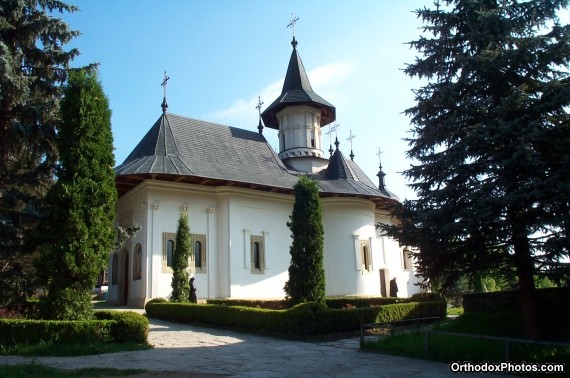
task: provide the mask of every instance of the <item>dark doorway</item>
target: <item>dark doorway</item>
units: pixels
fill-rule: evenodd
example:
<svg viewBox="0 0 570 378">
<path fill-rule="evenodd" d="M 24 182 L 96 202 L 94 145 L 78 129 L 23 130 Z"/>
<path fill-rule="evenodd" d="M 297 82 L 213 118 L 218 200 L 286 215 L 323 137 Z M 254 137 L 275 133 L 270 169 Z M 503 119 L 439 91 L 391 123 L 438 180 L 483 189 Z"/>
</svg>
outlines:
<svg viewBox="0 0 570 378">
<path fill-rule="evenodd" d="M 380 276 L 380 288 L 381 296 L 383 297 L 387 297 L 386 278 L 386 269 L 381 269 L 379 270 Z"/>
</svg>

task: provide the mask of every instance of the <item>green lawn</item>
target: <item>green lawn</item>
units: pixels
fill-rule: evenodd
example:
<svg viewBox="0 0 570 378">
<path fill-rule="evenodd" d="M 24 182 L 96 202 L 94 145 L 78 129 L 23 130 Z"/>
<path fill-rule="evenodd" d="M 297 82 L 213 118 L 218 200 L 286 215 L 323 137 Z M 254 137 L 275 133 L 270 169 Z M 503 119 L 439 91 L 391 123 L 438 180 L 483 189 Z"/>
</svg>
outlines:
<svg viewBox="0 0 570 378">
<path fill-rule="evenodd" d="M 147 370 L 141 369 L 120 369 L 98 368 L 89 368 L 69 370 L 49 367 L 35 363 L 30 364 L 8 365 L 0 365 L 0 377 L 23 378 L 35 378 L 40 377 L 45 378 L 68 377 L 101 377 L 122 376 L 126 376 L 144 373 Z"/>
<path fill-rule="evenodd" d="M 479 339 L 467 337 L 436 334 L 430 334 L 429 349 L 425 351 L 426 336 L 424 331 L 419 332 L 402 332 L 378 341 L 365 342 L 361 349 L 365 350 L 404 356 L 448 362 L 454 361 L 489 362 L 499 362 L 504 361 L 505 345 L 503 341 Z M 452 332 L 490 335 L 492 336 L 522 338 L 522 321 L 513 314 L 480 314 L 476 315 L 461 316 L 456 319 L 448 319 L 433 328 L 436 330 Z M 518 362 L 549 362 L 564 363 L 570 367 L 570 347 L 555 347 L 512 343 L 511 348 L 511 361 Z"/>
<path fill-rule="evenodd" d="M 84 344 L 59 344 L 55 345 L 51 343 L 46 343 L 31 345 L 17 345 L 13 347 L 7 348 L 0 347 L 0 355 L 35 356 L 74 356 L 91 355 L 120 352 L 125 351 L 144 350 L 152 348 L 149 344 L 139 344 L 131 342 L 119 343 L 110 343 Z"/>
</svg>

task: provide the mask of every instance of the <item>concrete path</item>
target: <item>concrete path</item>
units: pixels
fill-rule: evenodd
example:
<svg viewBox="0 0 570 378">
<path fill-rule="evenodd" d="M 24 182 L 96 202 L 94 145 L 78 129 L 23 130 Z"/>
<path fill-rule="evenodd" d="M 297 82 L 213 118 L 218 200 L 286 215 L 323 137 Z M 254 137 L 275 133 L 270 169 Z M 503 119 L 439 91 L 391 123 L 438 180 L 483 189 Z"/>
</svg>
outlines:
<svg viewBox="0 0 570 378">
<path fill-rule="evenodd" d="M 457 377 L 457 373 L 451 373 L 447 364 L 359 351 L 358 338 L 332 342 L 314 343 L 284 340 L 267 337 L 224 330 L 206 328 L 151 319 L 149 341 L 155 347 L 149 350 L 126 352 L 91 356 L 71 357 L 8 357 L 0 356 L 0 364 L 30 363 L 34 360 L 41 364 L 68 369 L 90 367 L 127 368 L 140 368 L 163 373 L 152 373 L 153 376 L 165 375 L 170 377 L 195 376 L 276 377 L 390 377 L 398 376 L 417 377 Z M 484 377 L 484 374 L 461 374 L 461 376 L 471 376 Z"/>
</svg>

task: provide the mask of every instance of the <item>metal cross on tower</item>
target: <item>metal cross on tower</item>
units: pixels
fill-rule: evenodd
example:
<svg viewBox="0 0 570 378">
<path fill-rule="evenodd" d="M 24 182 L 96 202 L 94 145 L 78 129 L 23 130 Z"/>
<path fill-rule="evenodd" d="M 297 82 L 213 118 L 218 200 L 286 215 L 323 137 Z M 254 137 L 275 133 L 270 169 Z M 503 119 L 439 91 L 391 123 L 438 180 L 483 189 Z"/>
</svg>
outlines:
<svg viewBox="0 0 570 378">
<path fill-rule="evenodd" d="M 261 117 L 261 107 L 264 103 L 261 99 L 259 95 L 258 98 L 258 102 L 256 106 L 256 109 L 258 109 L 259 117 Z"/>
<path fill-rule="evenodd" d="M 166 71 L 164 71 L 164 76 L 163 80 L 161 84 L 164 88 L 164 94 L 163 101 L 161 105 L 164 114 L 165 113 L 168 107 L 168 105 L 166 99 L 166 90 L 167 82 L 169 79 L 169 78 L 166 73 Z"/>
<path fill-rule="evenodd" d="M 379 167 L 381 170 L 382 165 L 381 164 L 381 156 L 383 152 L 379 146 L 378 149 L 378 153 L 376 154 L 379 158 Z"/>
<path fill-rule="evenodd" d="M 352 130 L 350 130 L 349 135 L 349 136 L 346 140 L 350 142 L 350 145 L 352 151 L 352 143 L 353 139 L 357 136 L 353 134 L 352 135 Z"/>
<path fill-rule="evenodd" d="M 166 71 L 164 71 L 164 77 L 162 82 L 161 85 L 162 86 L 164 87 L 164 98 L 166 98 L 166 94 L 167 82 L 169 79 L 169 75 L 168 77 Z"/>
<path fill-rule="evenodd" d="M 355 155 L 354 155 L 352 146 L 352 142 L 356 135 L 352 134 L 352 130 L 350 130 L 349 135 L 349 137 L 347 139 L 350 143 L 351 152 L 349 156 L 351 157 L 351 160 L 353 160 Z"/>
<path fill-rule="evenodd" d="M 258 108 L 259 117 L 258 130 L 260 134 L 263 132 L 263 127 L 261 119 L 261 107 L 264 103 L 261 99 L 259 95 L 258 98 L 258 102 L 256 108 L 257 110 Z"/>
<path fill-rule="evenodd" d="M 329 142 L 330 146 L 329 150 L 331 157 L 333 153 L 332 142 L 332 133 L 334 132 L 336 133 L 338 127 L 341 125 L 335 122 L 334 124 L 329 124 L 329 131 L 324 134 L 329 135 Z M 335 133 L 335 137 L 336 135 Z"/>
<path fill-rule="evenodd" d="M 291 13 L 291 22 L 287 25 L 288 29 L 290 26 L 292 29 L 293 34 L 293 38 L 295 38 L 295 24 L 299 19 L 299 17 L 295 17 L 294 13 Z"/>
</svg>

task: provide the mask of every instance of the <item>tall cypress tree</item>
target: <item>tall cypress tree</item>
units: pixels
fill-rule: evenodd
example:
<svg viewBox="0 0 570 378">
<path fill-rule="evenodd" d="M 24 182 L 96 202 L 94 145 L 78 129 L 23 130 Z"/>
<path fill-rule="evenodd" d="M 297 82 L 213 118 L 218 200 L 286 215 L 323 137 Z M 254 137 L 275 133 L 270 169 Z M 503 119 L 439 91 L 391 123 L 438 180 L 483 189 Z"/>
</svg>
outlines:
<svg viewBox="0 0 570 378">
<path fill-rule="evenodd" d="M 447 0 L 436 2 L 436 9 L 420 9 L 416 14 L 425 22 L 424 33 L 430 34 L 410 43 L 423 55 L 404 70 L 409 76 L 427 79 L 428 83 L 416 92 L 416 105 L 406 111 L 414 126 L 406 155 L 417 163 L 404 173 L 412 182 L 419 199 L 406 202 L 398 214 L 402 222 L 397 226 L 385 228 L 403 244 L 420 246 L 421 250 L 416 256 L 420 274 L 427 279 L 443 278 L 444 285 L 450 285 L 463 274 L 473 277 L 480 273 L 500 269 L 506 274 L 516 272 L 527 338 L 539 338 L 540 334 L 534 279 L 535 273 L 545 265 L 569 255 L 570 152 L 570 78 L 568 72 L 570 53 L 570 26 L 561 26 L 555 13 L 569 4 L 566 0 L 543 1 Z"/>
<path fill-rule="evenodd" d="M 284 289 L 292 305 L 304 302 L 325 302 L 325 275 L 323 262 L 324 232 L 322 221 L 322 214 L 317 183 L 306 176 L 301 176 L 294 188 L 295 200 L 293 212 L 287 225 L 292 233 L 292 244 L 290 248 L 291 260 L 289 268 L 289 279 L 286 283 Z"/>
<path fill-rule="evenodd" d="M 60 153 L 57 181 L 48 193 L 49 207 L 49 216 L 41 225 L 42 232 L 40 254 L 36 264 L 37 271 L 47 289 L 45 317 L 60 319 L 79 319 L 89 317 L 92 311 L 90 294 L 100 271 L 106 267 L 109 253 L 113 248 L 117 233 L 113 226 L 114 213 L 117 194 L 115 184 L 113 143 L 108 102 L 96 74 L 80 70 L 71 72 L 61 105 L 61 126 L 58 130 L 58 146 Z"/>
<path fill-rule="evenodd" d="M 189 283 L 189 275 L 187 270 L 189 265 L 188 261 L 192 255 L 192 250 L 191 237 L 187 212 L 183 212 L 180 216 L 176 234 L 176 244 L 173 259 L 173 274 L 171 286 L 172 286 L 172 290 L 171 301 L 180 302 L 185 302 L 189 300 L 189 292 L 190 288 Z"/>
<path fill-rule="evenodd" d="M 70 30 L 67 24 L 60 19 L 53 17 L 53 13 L 75 12 L 77 8 L 58 1 L 48 0 L 13 0 L 1 2 L 0 9 L 0 306 L 15 306 L 23 302 L 33 289 L 31 282 L 33 271 L 31 262 L 35 248 L 31 242 L 38 220 L 44 215 L 42 202 L 47 191 L 52 184 L 57 155 L 55 139 L 58 120 L 59 100 L 61 96 L 61 84 L 65 82 L 69 63 L 79 52 L 75 48 L 65 52 L 64 47 L 79 32 Z"/>
</svg>

